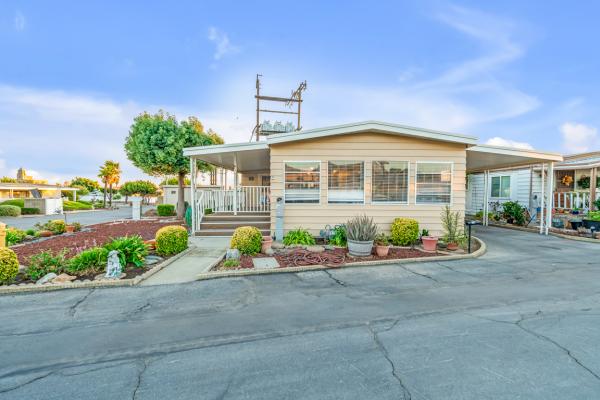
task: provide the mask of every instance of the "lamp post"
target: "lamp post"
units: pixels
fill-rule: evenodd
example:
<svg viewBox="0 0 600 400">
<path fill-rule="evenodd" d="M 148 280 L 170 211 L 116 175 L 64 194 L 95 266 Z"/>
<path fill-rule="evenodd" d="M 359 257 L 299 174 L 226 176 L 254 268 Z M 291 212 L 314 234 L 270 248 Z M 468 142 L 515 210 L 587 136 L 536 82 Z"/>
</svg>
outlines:
<svg viewBox="0 0 600 400">
<path fill-rule="evenodd" d="M 481 225 L 481 222 L 477 220 L 473 220 L 469 221 L 465 221 L 465 225 L 469 226 L 468 227 L 468 252 L 470 255 L 471 251 L 471 242 L 472 226 L 475 225 Z"/>
</svg>

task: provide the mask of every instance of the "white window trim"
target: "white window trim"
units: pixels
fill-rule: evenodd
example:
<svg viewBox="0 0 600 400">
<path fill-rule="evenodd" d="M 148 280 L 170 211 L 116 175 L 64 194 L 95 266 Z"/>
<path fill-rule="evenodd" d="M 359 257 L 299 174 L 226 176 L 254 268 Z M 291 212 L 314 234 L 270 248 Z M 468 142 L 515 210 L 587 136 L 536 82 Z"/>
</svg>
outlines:
<svg viewBox="0 0 600 400">
<path fill-rule="evenodd" d="M 489 195 L 490 199 L 501 200 L 510 200 L 512 197 L 512 176 L 510 175 L 493 175 L 495 176 L 490 176 L 490 191 Z M 510 182 L 509 189 L 509 197 L 501 196 L 496 197 L 492 195 L 492 182 L 493 178 L 500 178 L 500 185 L 499 189 L 501 193 L 502 185 L 502 177 L 508 177 Z"/>
<path fill-rule="evenodd" d="M 414 182 L 415 182 L 414 188 L 415 198 L 415 205 L 432 206 L 440 206 L 449 205 L 449 206 L 453 205 L 454 196 L 453 195 L 454 171 L 454 161 L 437 160 L 435 161 L 415 161 L 415 178 Z M 417 201 L 418 191 L 418 185 L 417 181 L 418 167 L 419 164 L 440 164 L 443 163 L 450 164 L 451 169 L 450 192 L 450 203 L 421 203 Z"/>
<path fill-rule="evenodd" d="M 379 159 L 373 159 L 369 162 L 371 162 L 371 180 L 370 184 L 371 192 L 371 205 L 409 205 L 411 180 L 411 162 L 408 160 L 401 160 Z M 406 162 L 408 167 L 407 174 L 408 174 L 407 179 L 407 197 L 406 195 L 407 200 L 405 202 L 379 201 L 373 201 L 373 162 L 377 161 L 383 161 Z"/>
<path fill-rule="evenodd" d="M 329 159 L 325 161 L 327 165 L 327 204 L 337 206 L 347 206 L 366 205 L 366 162 L 368 161 L 363 160 L 349 159 L 346 158 L 342 159 Z M 362 203 L 341 203 L 335 202 L 331 203 L 329 196 L 329 162 L 337 162 L 335 161 L 358 162 L 363 162 L 363 199 Z"/>
<path fill-rule="evenodd" d="M 322 184 L 323 186 L 322 179 L 323 181 L 322 170 L 322 161 L 318 160 L 283 160 L 283 200 L 285 207 L 292 206 L 306 206 L 321 205 Z M 319 163 L 319 191 L 318 202 L 304 203 L 286 203 L 286 174 L 285 165 L 288 163 Z"/>
</svg>

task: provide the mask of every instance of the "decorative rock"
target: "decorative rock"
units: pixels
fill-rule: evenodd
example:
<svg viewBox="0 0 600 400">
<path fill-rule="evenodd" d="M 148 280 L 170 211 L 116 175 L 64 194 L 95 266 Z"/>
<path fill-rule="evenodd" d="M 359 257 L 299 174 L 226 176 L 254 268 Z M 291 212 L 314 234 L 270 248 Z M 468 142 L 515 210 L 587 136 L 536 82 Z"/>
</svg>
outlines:
<svg viewBox="0 0 600 400">
<path fill-rule="evenodd" d="M 232 259 L 239 260 L 240 258 L 240 253 L 238 249 L 227 249 L 226 254 L 226 259 Z"/>
<path fill-rule="evenodd" d="M 51 282 L 51 281 L 57 277 L 58 276 L 54 273 L 52 272 L 43 276 L 43 277 L 36 281 L 36 285 L 40 285 Z"/>
<path fill-rule="evenodd" d="M 150 256 L 146 256 L 145 260 L 145 264 L 148 265 L 153 265 L 165 260 L 161 257 L 153 255 L 148 255 Z"/>
<path fill-rule="evenodd" d="M 77 278 L 75 277 L 77 276 L 72 276 L 65 273 L 62 273 L 52 280 L 53 283 L 69 283 Z"/>
<path fill-rule="evenodd" d="M 27 270 L 27 266 L 21 265 L 19 265 L 18 270 L 19 273 L 23 273 Z"/>
<path fill-rule="evenodd" d="M 323 246 L 324 250 L 334 250 L 335 248 L 335 246 L 331 245 L 325 245 Z"/>
<path fill-rule="evenodd" d="M 285 248 L 285 245 L 283 243 L 274 241 L 271 246 L 271 248 L 276 250 Z"/>
<path fill-rule="evenodd" d="M 269 248 L 263 253 L 266 255 L 271 256 L 275 254 L 275 250 L 271 249 L 273 248 Z"/>
<path fill-rule="evenodd" d="M 271 257 L 262 257 L 260 258 L 253 258 L 253 262 L 254 268 L 258 270 L 265 269 L 274 269 L 279 267 L 279 264 L 275 258 Z"/>
<path fill-rule="evenodd" d="M 324 251 L 326 251 L 325 250 L 324 246 L 316 245 L 310 245 L 312 246 L 307 246 L 306 249 L 307 250 L 311 252 L 320 253 Z"/>
</svg>

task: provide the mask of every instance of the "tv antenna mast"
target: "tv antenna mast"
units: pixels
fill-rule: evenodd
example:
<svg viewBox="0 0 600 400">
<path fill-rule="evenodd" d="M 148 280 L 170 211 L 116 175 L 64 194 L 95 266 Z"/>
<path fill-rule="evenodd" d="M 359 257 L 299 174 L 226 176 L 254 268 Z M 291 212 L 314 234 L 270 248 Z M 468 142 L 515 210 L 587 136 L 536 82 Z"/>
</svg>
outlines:
<svg viewBox="0 0 600 400">
<path fill-rule="evenodd" d="M 273 134 L 301 130 L 301 114 L 302 92 L 306 90 L 307 85 L 306 81 L 301 82 L 296 89 L 292 91 L 290 97 L 278 97 L 262 95 L 260 91 L 261 87 L 260 79 L 263 75 L 256 74 L 256 124 L 252 132 L 251 142 L 255 136 L 258 142 L 261 135 L 266 136 Z M 273 124 L 268 121 L 261 125 L 261 113 L 272 113 L 297 115 L 297 124 L 294 130 L 291 121 L 284 125 L 277 121 Z M 266 102 L 275 102 L 284 103 L 289 110 L 277 110 L 261 108 L 261 101 Z M 291 110 L 295 106 L 296 111 Z"/>
</svg>

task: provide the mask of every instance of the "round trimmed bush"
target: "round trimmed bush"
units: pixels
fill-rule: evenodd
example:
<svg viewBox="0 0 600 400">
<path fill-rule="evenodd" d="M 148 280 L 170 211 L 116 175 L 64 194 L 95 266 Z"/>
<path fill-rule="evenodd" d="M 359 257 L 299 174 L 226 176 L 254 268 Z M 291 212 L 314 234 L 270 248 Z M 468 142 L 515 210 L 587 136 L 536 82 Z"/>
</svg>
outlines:
<svg viewBox="0 0 600 400">
<path fill-rule="evenodd" d="M 54 234 L 61 234 L 66 232 L 66 224 L 64 220 L 52 220 L 45 224 L 46 229 L 50 231 Z"/>
<path fill-rule="evenodd" d="M 0 216 L 8 216 L 17 217 L 21 215 L 21 208 L 17 206 L 13 205 L 0 205 Z"/>
<path fill-rule="evenodd" d="M 39 208 L 21 208 L 21 214 L 24 215 L 33 215 L 40 214 L 41 212 Z"/>
<path fill-rule="evenodd" d="M 167 226 L 158 230 L 155 237 L 156 243 L 156 250 L 157 254 L 165 256 L 180 253 L 188 247 L 188 233 L 185 227 L 179 226 Z"/>
<path fill-rule="evenodd" d="M 417 221 L 413 219 L 407 218 L 397 218 L 392 221 L 391 227 L 391 233 L 390 237 L 391 241 L 394 245 L 405 246 L 410 245 L 414 243 L 418 240 L 419 234 L 419 226 Z"/>
<path fill-rule="evenodd" d="M 6 248 L 0 248 L 0 283 L 6 283 L 11 281 L 15 278 L 18 273 L 19 265 L 18 259 L 14 251 L 10 249 Z"/>
<path fill-rule="evenodd" d="M 259 253 L 261 250 L 262 235 L 259 229 L 255 227 L 249 226 L 244 226 L 236 229 L 231 239 L 230 246 L 233 249 L 238 249 L 241 254 L 252 255 Z"/>
<path fill-rule="evenodd" d="M 157 214 L 160 216 L 171 216 L 175 215 L 175 206 L 171 204 L 161 204 L 157 206 Z"/>
</svg>

